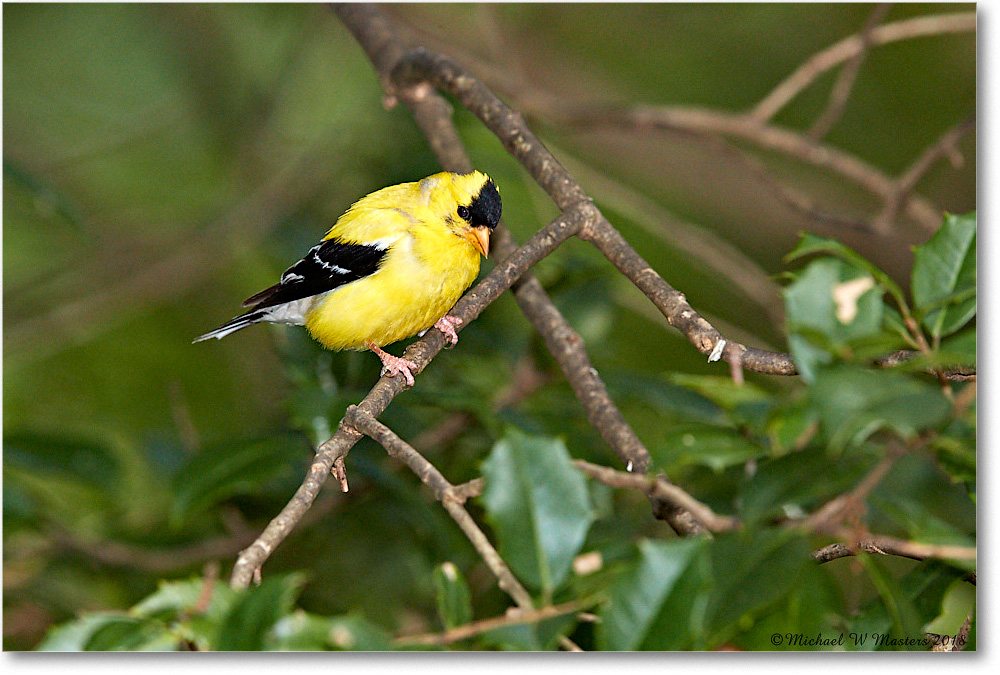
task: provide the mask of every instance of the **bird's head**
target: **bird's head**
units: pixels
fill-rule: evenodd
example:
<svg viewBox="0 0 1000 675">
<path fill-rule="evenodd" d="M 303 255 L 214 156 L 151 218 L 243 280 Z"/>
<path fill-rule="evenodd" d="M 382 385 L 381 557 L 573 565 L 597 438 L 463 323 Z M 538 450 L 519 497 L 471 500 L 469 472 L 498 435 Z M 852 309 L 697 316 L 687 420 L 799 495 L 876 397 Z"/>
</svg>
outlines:
<svg viewBox="0 0 1000 675">
<path fill-rule="evenodd" d="M 443 214 L 445 220 L 457 235 L 467 239 L 484 257 L 488 257 L 490 235 L 499 223 L 502 209 L 501 199 L 496 185 L 488 176 L 478 171 L 463 175 L 450 173 L 439 174 L 421 181 L 421 187 L 428 183 L 426 189 L 439 193 L 434 200 L 449 212 Z"/>
</svg>

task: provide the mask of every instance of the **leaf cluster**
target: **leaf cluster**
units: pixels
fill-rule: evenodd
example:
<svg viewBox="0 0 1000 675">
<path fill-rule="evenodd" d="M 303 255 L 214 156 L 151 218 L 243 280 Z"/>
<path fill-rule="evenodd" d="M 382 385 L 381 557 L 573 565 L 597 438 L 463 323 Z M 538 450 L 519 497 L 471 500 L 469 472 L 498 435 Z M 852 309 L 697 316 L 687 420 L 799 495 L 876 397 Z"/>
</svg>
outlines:
<svg viewBox="0 0 1000 675">
<path fill-rule="evenodd" d="M 785 293 L 790 343 L 803 376 L 801 386 L 783 390 L 714 376 L 675 375 L 665 380 L 650 378 L 631 392 L 651 409 L 674 420 L 649 444 L 656 469 L 714 510 L 737 518 L 736 529 L 681 539 L 651 521 L 637 531 L 634 519 L 644 497 L 587 479 L 573 463 L 578 441 L 571 432 L 553 436 L 545 420 L 526 405 L 517 415 L 488 413 L 476 398 L 455 391 L 452 404 L 473 419 L 494 419 L 486 434 L 497 437 L 478 464 L 485 485 L 474 505 L 504 561 L 540 606 L 566 609 L 526 621 L 497 611 L 497 596 L 477 559 L 431 503 L 418 510 L 427 520 L 414 536 L 437 538 L 437 563 L 417 573 L 432 597 L 436 623 L 417 636 L 352 611 L 325 617 L 296 606 L 306 578 L 300 573 L 266 575 L 262 585 L 239 593 L 208 578 L 169 582 L 126 612 L 91 613 L 50 631 L 41 649 L 383 650 L 419 648 L 541 650 L 556 648 L 566 637 L 588 649 L 617 650 L 808 649 L 885 650 L 930 648 L 925 632 L 955 634 L 976 605 L 965 575 L 976 570 L 968 559 L 909 561 L 870 554 L 818 566 L 810 554 L 842 526 L 862 537 L 869 532 L 925 544 L 975 547 L 975 404 L 959 409 L 954 403 L 968 384 L 942 386 L 926 369 L 975 364 L 975 216 L 949 216 L 933 239 L 917 249 L 909 302 L 887 275 L 839 243 L 807 235 L 789 257 L 817 256 L 795 274 Z M 180 467 L 167 523 L 183 529 L 210 505 L 258 490 L 281 476 L 282 443 L 257 442 L 238 447 L 223 461 Z M 61 475 L 41 482 L 29 464 L 45 467 L 42 446 L 25 446 L 12 493 L 24 503 L 62 493 L 61 486 L 76 484 L 76 517 L 102 512 L 110 476 L 85 470 L 103 450 L 79 446 Z M 323 379 L 310 378 L 290 347 L 289 370 L 303 375 L 292 407 L 302 428 L 323 432 L 351 392 L 335 387 L 311 398 L 304 393 Z M 855 490 L 889 454 L 896 458 L 891 468 L 834 527 L 808 529 L 806 516 Z M 402 511 L 415 511 L 420 500 L 402 476 L 375 465 L 364 447 L 352 469 L 366 480 L 385 484 Z M 906 344 L 926 347 L 921 356 L 892 369 L 872 367 L 874 356 Z M 794 636 L 822 636 L 820 643 L 789 639 Z M 405 429 L 408 415 L 399 413 L 392 423 Z"/>
</svg>

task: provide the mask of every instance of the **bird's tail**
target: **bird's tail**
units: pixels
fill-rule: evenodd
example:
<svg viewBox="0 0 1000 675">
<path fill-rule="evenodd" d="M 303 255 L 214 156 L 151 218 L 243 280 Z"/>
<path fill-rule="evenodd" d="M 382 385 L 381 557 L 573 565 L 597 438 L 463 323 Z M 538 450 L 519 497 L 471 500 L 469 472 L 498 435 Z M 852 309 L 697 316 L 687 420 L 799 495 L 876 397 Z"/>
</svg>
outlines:
<svg viewBox="0 0 1000 675">
<path fill-rule="evenodd" d="M 264 319 L 265 311 L 261 310 L 254 310 L 234 318 L 224 324 L 218 328 L 194 339 L 193 343 L 200 342 L 212 338 L 221 339 L 226 336 Z"/>
</svg>

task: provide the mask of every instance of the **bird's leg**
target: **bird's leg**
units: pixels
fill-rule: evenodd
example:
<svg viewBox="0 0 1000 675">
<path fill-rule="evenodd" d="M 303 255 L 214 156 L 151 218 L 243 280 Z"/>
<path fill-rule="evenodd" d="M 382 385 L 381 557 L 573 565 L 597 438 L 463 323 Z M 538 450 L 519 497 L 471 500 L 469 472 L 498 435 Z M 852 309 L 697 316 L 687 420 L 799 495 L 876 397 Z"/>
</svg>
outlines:
<svg viewBox="0 0 1000 675">
<path fill-rule="evenodd" d="M 386 352 L 371 342 L 366 342 L 366 346 L 372 351 L 378 355 L 383 364 L 382 373 L 388 374 L 390 377 L 400 373 L 405 377 L 408 386 L 412 387 L 415 381 L 413 375 L 410 371 L 417 368 L 417 364 L 409 360 L 400 357 L 396 357 Z"/>
<path fill-rule="evenodd" d="M 446 315 L 439 319 L 433 326 L 442 332 L 452 347 L 457 345 L 458 337 L 456 327 L 462 325 L 463 320 L 457 317 L 450 315 Z"/>
</svg>

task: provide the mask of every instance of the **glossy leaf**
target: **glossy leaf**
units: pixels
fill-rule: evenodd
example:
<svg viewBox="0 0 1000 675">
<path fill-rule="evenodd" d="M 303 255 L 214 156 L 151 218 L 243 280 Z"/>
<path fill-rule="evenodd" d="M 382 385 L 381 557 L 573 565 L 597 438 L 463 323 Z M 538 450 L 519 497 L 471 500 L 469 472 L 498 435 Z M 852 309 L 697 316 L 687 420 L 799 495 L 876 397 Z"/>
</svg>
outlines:
<svg viewBox="0 0 1000 675">
<path fill-rule="evenodd" d="M 94 634 L 103 628 L 128 618 L 124 614 L 117 612 L 104 612 L 87 614 L 75 620 L 53 628 L 35 649 L 39 651 L 84 651 Z"/>
<path fill-rule="evenodd" d="M 598 646 L 604 650 L 630 651 L 642 649 L 661 650 L 689 648 L 702 635 L 703 607 L 709 580 L 708 560 L 704 554 L 709 542 L 703 539 L 688 539 L 679 541 L 663 542 L 646 540 L 639 543 L 639 561 L 618 579 L 608 592 L 608 601 L 601 611 L 601 621 L 597 627 Z"/>
<path fill-rule="evenodd" d="M 304 581 L 302 574 L 290 574 L 266 579 L 260 586 L 250 588 L 242 592 L 241 597 L 237 598 L 227 615 L 222 620 L 218 635 L 212 647 L 213 651 L 258 651 L 265 648 L 268 635 L 278 620 L 290 611 Z"/>
<path fill-rule="evenodd" d="M 285 616 L 275 623 L 270 635 L 269 646 L 277 651 L 386 651 L 392 649 L 390 636 L 381 628 L 359 616 L 349 616 L 321 617 L 299 610 Z"/>
<path fill-rule="evenodd" d="M 803 378 L 809 383 L 815 379 L 817 369 L 834 361 L 840 353 L 854 342 L 873 338 L 881 333 L 883 307 L 881 287 L 873 283 L 865 284 L 866 279 L 871 282 L 872 276 L 840 260 L 824 258 L 811 262 L 794 282 L 785 289 L 786 322 L 789 333 L 789 347 Z"/>
<path fill-rule="evenodd" d="M 833 462 L 824 448 L 815 447 L 776 458 L 760 461 L 754 473 L 747 478 L 740 494 L 740 518 L 747 523 L 765 522 L 769 519 L 802 517 L 835 496 L 851 489 L 874 465 L 879 459 L 874 453 L 857 451 L 843 454 Z"/>
<path fill-rule="evenodd" d="M 927 243 L 915 249 L 912 277 L 912 291 L 917 312 L 925 312 L 922 322 L 934 337 L 948 335 L 960 329 L 975 315 L 977 302 L 975 295 L 977 281 L 976 262 L 976 240 L 977 222 L 976 213 L 963 216 L 948 215 L 939 228 Z"/>
<path fill-rule="evenodd" d="M 730 638 L 742 624 L 754 620 L 757 614 L 787 595 L 797 587 L 801 573 L 808 566 L 814 565 L 809 556 L 809 549 L 804 539 L 789 531 L 745 530 L 716 536 L 711 548 L 711 561 L 714 584 L 707 608 L 707 619 L 713 643 L 719 643 Z"/>
<path fill-rule="evenodd" d="M 879 560 L 877 556 L 862 554 L 857 557 L 878 593 L 889 633 L 888 639 L 905 641 L 901 646 L 892 641 L 885 645 L 891 648 L 906 647 L 916 649 L 919 645 L 908 645 L 904 643 L 922 636 L 920 630 L 924 622 L 920 620 L 912 598 L 886 568 L 885 563 Z"/>
<path fill-rule="evenodd" d="M 810 254 L 825 253 L 838 257 L 857 269 L 862 270 L 873 277 L 896 301 L 898 307 L 907 307 L 901 288 L 884 272 L 875 265 L 842 243 L 836 240 L 822 237 L 809 233 L 805 233 L 794 249 L 785 256 L 785 261 L 790 262 Z"/>
<path fill-rule="evenodd" d="M 572 560 L 580 550 L 594 517 L 585 479 L 573 465 L 564 443 L 560 439 L 527 435 L 511 428 L 503 439 L 497 443 L 482 466 L 485 485 L 481 500 L 497 536 L 499 551 L 519 579 L 549 594 L 566 580 Z"/>
<path fill-rule="evenodd" d="M 469 588 L 458 568 L 452 562 L 447 562 L 435 568 L 433 575 L 436 593 L 438 613 L 446 629 L 469 623 L 472 619 L 472 609 Z"/>
<path fill-rule="evenodd" d="M 665 432 L 662 441 L 650 447 L 650 451 L 657 466 L 669 473 L 673 469 L 685 466 L 705 466 L 718 473 L 730 466 L 744 464 L 747 460 L 759 457 L 767 453 L 767 449 L 753 442 L 732 428 L 690 423 L 674 425 Z"/>
<path fill-rule="evenodd" d="M 844 366 L 821 372 L 808 393 L 818 412 L 832 449 L 839 450 L 849 445 L 859 444 L 880 429 L 888 429 L 906 438 L 910 438 L 923 429 L 934 427 L 948 415 L 951 406 L 938 387 L 902 373 L 887 371 L 876 372 L 866 369 Z"/>
</svg>

